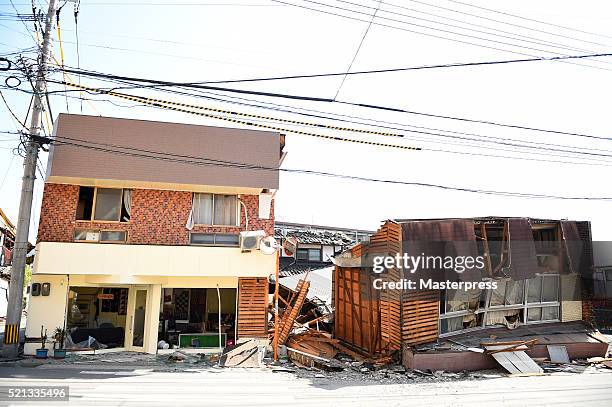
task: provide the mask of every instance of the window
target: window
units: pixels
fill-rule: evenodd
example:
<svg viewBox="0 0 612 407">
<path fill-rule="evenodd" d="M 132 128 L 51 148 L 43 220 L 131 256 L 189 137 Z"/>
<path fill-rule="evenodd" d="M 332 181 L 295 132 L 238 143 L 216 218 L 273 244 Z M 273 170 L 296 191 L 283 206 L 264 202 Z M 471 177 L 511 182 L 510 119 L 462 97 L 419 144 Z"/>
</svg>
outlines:
<svg viewBox="0 0 612 407">
<path fill-rule="evenodd" d="M 208 233 L 190 233 L 190 243 L 194 245 L 214 246 L 239 247 L 239 234 L 230 234 Z"/>
<path fill-rule="evenodd" d="M 101 231 L 100 234 L 100 241 L 103 242 L 125 242 L 127 238 L 127 232 L 125 231 Z"/>
<path fill-rule="evenodd" d="M 201 193 L 195 193 L 193 205 L 193 219 L 195 224 L 212 225 L 239 226 L 238 207 L 238 203 L 237 196 L 233 195 L 225 195 Z"/>
<path fill-rule="evenodd" d="M 480 322 L 476 313 L 479 303 L 479 299 L 481 294 L 480 290 L 472 290 L 468 291 L 455 289 L 447 289 L 440 291 L 440 333 L 444 334 L 463 330 L 474 327 Z"/>
<path fill-rule="evenodd" d="M 77 205 L 76 220 L 97 221 L 129 222 L 131 213 L 131 190 L 127 189 L 99 188 L 81 186 L 79 192 L 79 200 Z"/>
<path fill-rule="evenodd" d="M 523 304 L 524 281 L 500 280 L 499 279 L 497 289 L 491 291 L 490 305 L 491 307 Z"/>
<path fill-rule="evenodd" d="M 322 261 L 321 258 L 321 249 L 315 248 L 303 248 L 297 250 L 297 254 L 296 256 L 297 260 L 308 261 Z"/>
<path fill-rule="evenodd" d="M 594 276 L 594 284 L 595 294 L 597 298 L 612 298 L 612 267 L 611 268 L 595 271 Z"/>
<path fill-rule="evenodd" d="M 121 243 L 127 241 L 127 231 L 111 230 L 81 229 L 75 229 L 73 237 L 74 241 L 87 242 L 115 243 Z"/>
<path fill-rule="evenodd" d="M 92 213 L 94 197 L 95 187 L 85 187 L 81 186 L 79 192 L 79 199 L 78 201 L 76 219 L 79 220 L 91 220 L 92 216 Z"/>
<path fill-rule="evenodd" d="M 475 290 L 468 292 L 461 290 L 447 290 L 441 291 L 440 304 L 440 331 L 442 335 L 451 334 L 471 328 L 499 325 L 516 326 L 521 323 L 539 323 L 560 320 L 560 278 L 558 274 L 542 274 L 532 279 L 519 281 L 509 280 L 497 280 L 497 290 Z"/>
<path fill-rule="evenodd" d="M 559 319 L 559 288 L 560 280 L 558 275 L 541 275 L 527 281 L 527 322 L 555 321 Z"/>
</svg>

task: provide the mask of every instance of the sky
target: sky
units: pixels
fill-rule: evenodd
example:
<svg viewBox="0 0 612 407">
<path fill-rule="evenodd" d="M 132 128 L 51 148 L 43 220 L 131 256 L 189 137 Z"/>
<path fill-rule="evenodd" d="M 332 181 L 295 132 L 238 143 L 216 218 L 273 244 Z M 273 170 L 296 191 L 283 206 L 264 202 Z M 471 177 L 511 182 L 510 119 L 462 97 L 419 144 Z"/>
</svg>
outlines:
<svg viewBox="0 0 612 407">
<path fill-rule="evenodd" d="M 285 128 L 422 148 L 418 151 L 324 140 L 287 132 L 286 157 L 282 168 L 314 170 L 363 177 L 476 189 L 590 198 L 611 197 L 612 161 L 605 155 L 612 155 L 612 124 L 608 99 L 612 92 L 612 56 L 568 61 L 545 61 L 462 67 L 452 67 L 361 75 L 339 76 L 220 85 L 234 88 L 335 99 L 335 102 L 315 102 L 205 91 L 199 98 L 142 89 L 125 92 L 282 118 L 329 123 L 333 121 L 287 113 L 291 110 L 363 122 L 333 124 L 403 134 L 402 138 L 281 125 Z M 65 5 L 60 16 L 65 65 L 114 74 L 180 82 L 211 81 L 319 73 L 369 70 L 442 64 L 612 52 L 612 5 L 605 1 L 586 1 L 415 0 L 285 1 L 249 0 L 149 1 L 109 2 L 82 0 L 78 20 L 78 52 L 72 2 Z M 282 172 L 276 203 L 276 220 L 375 230 L 385 219 L 490 216 L 519 216 L 592 221 L 593 239 L 612 240 L 612 201 L 539 199 L 487 195 L 417 186 L 370 182 Z M 61 92 L 50 96 L 53 118 L 60 112 L 226 126 L 226 122 L 136 105 L 131 102 L 92 95 L 81 105 L 76 92 L 67 100 Z M 0 134 L 0 206 L 13 220 L 17 219 L 23 159 L 14 153 L 16 135 Z M 5 16 L 16 13 L 8 0 L 0 6 L 0 55 L 33 46 L 32 25 Z M 562 131 L 596 137 L 571 136 L 350 106 L 342 102 L 389 106 L 411 111 Z M 0 85 L 11 109 L 23 120 L 31 96 Z M 30 239 L 35 240 L 42 190 L 42 179 L 36 181 Z M 16 131 L 19 127 L 0 103 L 0 131 Z M 81 84 L 94 87 L 112 86 L 101 81 L 81 76 Z M 32 10 L 27 0 L 12 0 L 21 14 Z M 577 149 L 588 154 L 570 157 L 557 150 Z M 60 49 L 54 31 L 53 54 L 59 61 Z M 265 104 L 276 111 L 243 105 Z M 47 156 L 43 151 L 40 160 L 44 172 Z M 517 148 L 519 142 L 536 148 Z M 378 5 L 377 17 L 369 23 Z"/>
</svg>

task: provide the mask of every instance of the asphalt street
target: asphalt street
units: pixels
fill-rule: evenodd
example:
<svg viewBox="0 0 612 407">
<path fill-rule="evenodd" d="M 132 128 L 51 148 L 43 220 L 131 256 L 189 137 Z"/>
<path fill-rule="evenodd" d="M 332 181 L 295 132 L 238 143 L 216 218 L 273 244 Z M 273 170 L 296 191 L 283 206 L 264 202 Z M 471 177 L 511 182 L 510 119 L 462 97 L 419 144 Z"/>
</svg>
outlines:
<svg viewBox="0 0 612 407">
<path fill-rule="evenodd" d="M 521 406 L 529 405 L 550 406 L 570 405 L 593 406 L 609 406 L 612 399 L 612 372 L 601 371 L 593 373 L 573 374 L 558 373 L 550 375 L 525 377 L 499 377 L 487 379 L 407 384 L 380 384 L 369 382 L 332 380 L 328 377 L 305 379 L 286 372 L 273 372 L 269 369 L 184 369 L 178 372 L 158 371 L 147 367 L 117 368 L 96 365 L 60 366 L 49 365 L 36 367 L 0 366 L 0 386 L 69 386 L 70 402 L 47 403 L 56 405 L 101 406 L 164 406 L 187 405 L 210 406 L 353 406 L 357 405 L 378 406 L 414 405 L 425 406 Z M 28 405 L 23 402 L 8 401 L 3 393 L 0 405 Z M 48 405 L 38 401 L 29 405 Z"/>
</svg>

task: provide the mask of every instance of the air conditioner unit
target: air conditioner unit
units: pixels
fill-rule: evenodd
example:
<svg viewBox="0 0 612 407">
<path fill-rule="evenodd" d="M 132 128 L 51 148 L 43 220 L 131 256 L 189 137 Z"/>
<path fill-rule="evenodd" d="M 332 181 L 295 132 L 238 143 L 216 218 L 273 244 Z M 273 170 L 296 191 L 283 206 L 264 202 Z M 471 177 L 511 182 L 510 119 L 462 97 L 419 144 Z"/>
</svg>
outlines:
<svg viewBox="0 0 612 407">
<path fill-rule="evenodd" d="M 243 252 L 247 252 L 253 250 L 259 249 L 260 242 L 262 238 L 266 237 L 266 233 L 262 230 L 257 231 L 248 231 L 240 233 L 240 247 Z"/>
</svg>

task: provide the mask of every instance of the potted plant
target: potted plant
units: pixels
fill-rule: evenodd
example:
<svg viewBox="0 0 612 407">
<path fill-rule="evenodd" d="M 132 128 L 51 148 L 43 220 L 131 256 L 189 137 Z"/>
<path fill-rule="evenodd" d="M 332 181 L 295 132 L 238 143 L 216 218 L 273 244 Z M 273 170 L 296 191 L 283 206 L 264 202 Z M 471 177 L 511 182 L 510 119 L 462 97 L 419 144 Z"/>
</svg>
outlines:
<svg viewBox="0 0 612 407">
<path fill-rule="evenodd" d="M 64 344 L 66 337 L 66 333 L 67 335 L 66 329 L 61 327 L 57 327 L 54 332 L 53 336 L 54 340 L 54 359 L 64 359 L 66 355 L 66 349 L 64 348 Z"/>
<path fill-rule="evenodd" d="M 39 359 L 46 359 L 47 357 L 48 349 L 46 349 L 47 334 L 47 330 L 42 325 L 41 327 L 41 338 L 40 336 L 41 344 L 41 348 L 37 349 L 36 350 L 36 358 Z"/>
</svg>

